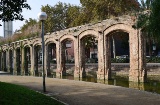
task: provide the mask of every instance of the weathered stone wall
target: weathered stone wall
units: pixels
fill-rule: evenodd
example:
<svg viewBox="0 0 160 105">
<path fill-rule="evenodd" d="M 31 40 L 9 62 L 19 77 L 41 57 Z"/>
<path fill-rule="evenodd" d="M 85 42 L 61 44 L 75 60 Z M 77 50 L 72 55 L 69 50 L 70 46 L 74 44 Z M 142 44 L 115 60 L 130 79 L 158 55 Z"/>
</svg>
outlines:
<svg viewBox="0 0 160 105">
<path fill-rule="evenodd" d="M 46 34 L 44 37 L 45 44 L 44 61 L 45 70 L 45 74 L 49 74 L 49 66 L 48 60 L 49 56 L 48 52 L 48 45 L 52 43 L 56 44 L 56 58 L 57 62 L 56 71 L 56 76 L 57 76 L 61 77 L 65 75 L 66 71 L 65 64 L 64 49 L 65 51 L 64 42 L 69 39 L 73 41 L 74 45 L 74 56 L 75 61 L 74 66 L 75 64 L 74 71 L 74 77 L 85 77 L 87 68 L 85 65 L 85 52 L 84 44 L 82 40 L 87 36 L 95 36 L 98 41 L 98 55 L 97 78 L 100 79 L 107 79 L 111 78 L 111 47 L 109 37 L 110 36 L 115 33 L 120 32 L 124 32 L 129 34 L 130 58 L 130 64 L 129 77 L 130 81 L 140 82 L 144 82 L 145 80 L 146 74 L 144 58 L 145 55 L 144 50 L 144 46 L 143 48 L 144 41 L 140 31 L 133 28 L 134 23 L 135 25 L 135 20 L 131 19 L 133 18 L 129 16 L 120 16 L 122 17 L 118 17 L 109 19 L 96 23 L 92 23 L 67 29 L 59 31 L 54 32 L 50 34 Z M 12 49 L 13 60 L 13 64 L 12 64 L 14 69 L 13 72 L 15 74 L 19 74 L 24 75 L 25 66 L 24 65 L 26 64 L 24 48 L 29 47 L 30 51 L 31 67 L 30 71 L 29 71 L 31 75 L 36 75 L 36 72 L 38 72 L 38 66 L 37 62 L 38 58 L 37 55 L 38 49 L 37 51 L 37 46 L 41 46 L 41 41 L 43 40 L 39 37 L 36 37 L 32 38 L 21 40 L 7 44 L 1 46 L 0 49 L 1 54 L 1 59 L 0 61 L 2 66 L 0 67 L 8 67 L 5 69 L 10 70 L 7 68 L 11 67 L 9 60 L 8 62 L 9 57 L 3 57 L 2 55 L 9 54 L 8 51 Z M 0 68 L 3 69 L 5 68 Z"/>
</svg>

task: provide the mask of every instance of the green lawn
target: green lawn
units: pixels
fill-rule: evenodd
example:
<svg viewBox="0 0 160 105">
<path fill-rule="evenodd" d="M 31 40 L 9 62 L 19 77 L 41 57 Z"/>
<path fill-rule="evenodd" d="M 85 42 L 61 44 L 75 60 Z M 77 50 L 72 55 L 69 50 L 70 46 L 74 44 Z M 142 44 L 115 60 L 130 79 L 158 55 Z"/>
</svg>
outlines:
<svg viewBox="0 0 160 105">
<path fill-rule="evenodd" d="M 0 105 L 63 105 L 63 104 L 42 94 L 36 92 L 25 87 L 17 85 L 6 83 L 0 82 Z"/>
</svg>

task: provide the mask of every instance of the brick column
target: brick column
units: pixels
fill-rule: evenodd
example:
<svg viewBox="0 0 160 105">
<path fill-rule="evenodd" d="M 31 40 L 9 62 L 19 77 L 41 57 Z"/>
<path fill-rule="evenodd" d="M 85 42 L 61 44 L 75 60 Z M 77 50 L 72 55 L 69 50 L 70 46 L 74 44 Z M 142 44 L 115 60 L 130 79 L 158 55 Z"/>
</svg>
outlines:
<svg viewBox="0 0 160 105">
<path fill-rule="evenodd" d="M 106 38 L 106 41 L 103 35 L 103 33 L 99 33 L 98 44 L 98 66 L 97 79 L 101 80 L 105 79 L 107 80 L 111 78 L 111 71 L 110 66 L 111 66 L 110 62 L 111 64 L 110 59 L 110 44 L 109 37 Z"/>
<path fill-rule="evenodd" d="M 79 67 L 80 71 L 79 74 L 80 72 L 79 77 L 80 78 L 86 77 L 85 64 L 86 61 L 84 60 L 86 59 L 85 54 L 85 46 L 83 40 L 79 41 L 79 63 L 80 69 Z"/>
<path fill-rule="evenodd" d="M 35 57 L 34 56 L 34 46 L 30 46 L 30 56 L 31 64 L 31 68 L 29 72 L 30 72 L 30 75 L 34 76 L 35 75 L 34 70 Z"/>
<path fill-rule="evenodd" d="M 10 72 L 10 68 L 9 61 L 9 50 L 6 50 L 6 68 L 7 72 Z"/>
<path fill-rule="evenodd" d="M 129 81 L 138 82 L 145 82 L 146 80 L 147 73 L 145 67 L 146 65 L 144 61 L 145 60 L 145 56 L 144 49 L 146 47 L 143 47 L 144 43 L 141 33 L 139 30 L 135 30 L 131 32 L 130 35 L 130 66 L 129 77 Z"/>
<path fill-rule="evenodd" d="M 77 78 L 79 78 L 80 74 L 80 65 L 79 60 L 80 62 L 79 57 L 79 53 L 80 55 L 79 50 L 79 42 L 78 37 L 75 41 L 74 39 L 74 59 L 75 65 L 74 76 L 75 80 Z"/>
<path fill-rule="evenodd" d="M 60 64 L 61 60 L 61 56 L 60 52 L 61 52 L 60 48 L 61 46 L 59 40 L 56 44 L 56 55 L 57 65 L 56 76 L 57 78 L 61 78 L 61 71 L 62 73 L 61 68 L 61 62 Z"/>
<path fill-rule="evenodd" d="M 103 34 L 100 34 L 98 40 L 98 66 L 97 79 L 102 79 L 103 81 L 103 79 L 107 80 L 111 78 L 111 53 L 110 51 L 111 49 L 109 36 L 106 36 L 108 37 L 101 35 Z"/>
<path fill-rule="evenodd" d="M 13 70 L 13 75 L 17 75 L 17 68 L 16 55 L 16 49 L 13 49 L 13 61 L 14 65 Z"/>
</svg>

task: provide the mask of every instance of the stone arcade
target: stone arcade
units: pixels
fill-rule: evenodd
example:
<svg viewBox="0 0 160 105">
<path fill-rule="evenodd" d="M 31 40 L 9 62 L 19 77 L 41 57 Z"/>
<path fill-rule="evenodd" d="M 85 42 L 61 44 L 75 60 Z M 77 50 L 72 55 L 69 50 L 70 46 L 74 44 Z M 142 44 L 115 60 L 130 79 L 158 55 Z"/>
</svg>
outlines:
<svg viewBox="0 0 160 105">
<path fill-rule="evenodd" d="M 123 32 L 128 33 L 129 37 L 130 60 L 129 81 L 140 82 L 145 82 L 147 74 L 145 67 L 146 66 L 144 56 L 145 58 L 145 45 L 144 43 L 145 41 L 141 34 L 141 31 L 133 28 L 135 21 L 132 17 L 128 16 L 121 16 L 123 17 L 118 17 L 110 19 L 105 20 L 94 24 L 88 24 L 59 31 L 48 34 L 44 36 L 45 40 L 45 66 L 46 76 L 51 70 L 49 69 L 50 64 L 48 63 L 49 55 L 48 51 L 49 53 L 48 47 L 52 45 L 54 45 L 56 54 L 57 65 L 56 74 L 57 77 L 61 77 L 66 74 L 65 65 L 64 46 L 63 42 L 68 39 L 73 41 L 74 45 L 74 57 L 75 61 L 74 65 L 75 67 L 74 73 L 74 77 L 81 77 L 85 76 L 85 62 L 84 45 L 82 39 L 87 36 L 94 36 L 98 41 L 98 62 L 97 79 L 106 79 L 106 80 L 111 78 L 111 47 L 109 37 L 110 36 L 115 33 L 119 32 Z M 0 66 L 1 70 L 10 72 L 14 74 L 15 75 L 26 75 L 27 73 L 31 75 L 36 75 L 38 72 L 38 59 L 36 59 L 38 55 L 38 49 L 41 45 L 41 38 L 37 37 L 33 37 L 35 38 L 32 38 L 21 40 L 7 44 L 1 45 L 0 50 Z M 30 60 L 31 66 L 29 70 L 28 68 L 28 57 Z"/>
</svg>

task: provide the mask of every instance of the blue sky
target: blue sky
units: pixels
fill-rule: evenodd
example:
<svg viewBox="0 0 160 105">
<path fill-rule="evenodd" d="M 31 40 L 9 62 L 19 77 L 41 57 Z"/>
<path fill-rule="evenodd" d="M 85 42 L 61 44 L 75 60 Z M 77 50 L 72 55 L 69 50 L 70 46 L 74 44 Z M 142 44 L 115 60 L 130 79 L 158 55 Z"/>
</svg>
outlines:
<svg viewBox="0 0 160 105">
<path fill-rule="evenodd" d="M 22 15 L 23 13 L 24 18 L 28 20 L 30 18 L 37 19 L 37 14 L 42 10 L 40 9 L 42 5 L 44 6 L 48 4 L 52 6 L 53 6 L 60 1 L 60 2 L 73 4 L 78 5 L 80 5 L 80 0 L 27 0 L 27 2 L 31 7 L 33 9 L 29 10 L 24 9 Z M 19 20 L 13 22 L 13 33 L 16 29 L 20 29 L 21 25 L 22 27 L 24 23 L 24 21 L 17 21 Z M 3 36 L 3 26 L 1 26 L 0 29 L 0 36 Z"/>
</svg>

